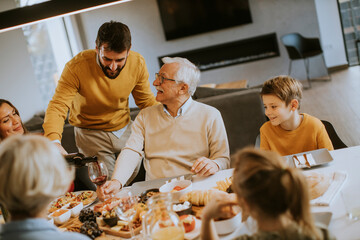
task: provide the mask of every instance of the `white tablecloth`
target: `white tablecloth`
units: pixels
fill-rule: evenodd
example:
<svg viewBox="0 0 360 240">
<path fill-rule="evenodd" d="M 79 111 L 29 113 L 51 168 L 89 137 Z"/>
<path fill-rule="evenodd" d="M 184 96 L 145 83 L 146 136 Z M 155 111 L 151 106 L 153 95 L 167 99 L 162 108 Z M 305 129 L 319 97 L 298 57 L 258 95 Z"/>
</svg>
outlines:
<svg viewBox="0 0 360 240">
<path fill-rule="evenodd" d="M 347 173 L 347 179 L 343 185 L 350 186 L 355 190 L 360 191 L 360 146 L 347 148 L 333 151 L 330 152 L 334 160 L 328 164 L 317 168 L 304 171 L 315 171 L 320 173 L 343 172 Z M 333 214 L 329 227 L 330 232 L 339 240 L 360 240 L 360 221 L 351 221 L 347 218 L 344 204 L 340 194 L 336 194 L 329 206 L 314 206 L 312 209 L 313 212 L 332 212 Z M 194 176 L 193 181 L 193 189 L 207 189 L 216 186 L 216 181 L 222 180 L 232 175 L 233 169 L 230 169 L 221 171 L 207 178 Z M 233 233 L 226 236 L 222 236 L 221 239 L 231 239 L 234 237 L 249 232 L 243 224 Z"/>
</svg>

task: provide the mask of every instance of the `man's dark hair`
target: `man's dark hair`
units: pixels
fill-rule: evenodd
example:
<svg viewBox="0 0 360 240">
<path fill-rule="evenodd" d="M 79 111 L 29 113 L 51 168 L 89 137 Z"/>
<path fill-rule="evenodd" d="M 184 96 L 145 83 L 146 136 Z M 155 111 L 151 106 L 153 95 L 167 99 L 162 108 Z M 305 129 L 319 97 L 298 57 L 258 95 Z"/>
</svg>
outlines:
<svg viewBox="0 0 360 240">
<path fill-rule="evenodd" d="M 96 45 L 99 49 L 103 44 L 107 44 L 107 50 L 114 51 L 120 53 L 126 50 L 129 50 L 131 46 L 131 35 L 128 26 L 120 22 L 111 21 L 105 23 L 99 28 L 98 33 L 96 40 Z"/>
</svg>

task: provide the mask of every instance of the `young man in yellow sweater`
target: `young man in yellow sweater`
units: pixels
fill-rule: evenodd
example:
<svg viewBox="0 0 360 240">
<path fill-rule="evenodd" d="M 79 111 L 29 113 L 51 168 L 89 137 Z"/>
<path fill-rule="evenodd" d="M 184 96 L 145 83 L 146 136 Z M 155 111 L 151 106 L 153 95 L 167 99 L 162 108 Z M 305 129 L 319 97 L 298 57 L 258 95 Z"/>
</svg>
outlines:
<svg viewBox="0 0 360 240">
<path fill-rule="evenodd" d="M 67 154 L 60 144 L 64 123 L 69 110 L 69 123 L 75 127 L 76 144 L 80 152 L 87 156 L 97 155 L 98 160 L 105 162 L 110 174 L 112 173 L 117 155 L 124 146 L 131 132 L 131 123 L 129 105 L 129 95 L 132 94 L 137 105 L 141 109 L 158 104 L 150 88 L 149 77 L 144 58 L 138 53 L 131 51 L 131 36 L 129 28 L 124 24 L 112 21 L 105 23 L 99 28 L 96 43 L 96 49 L 82 51 L 66 64 L 53 97 L 48 106 L 43 126 L 46 137 L 55 142 L 63 154 Z"/>
<path fill-rule="evenodd" d="M 302 95 L 302 86 L 300 82 L 289 76 L 277 76 L 265 82 L 262 88 L 261 95 L 265 109 L 265 113 L 269 120 L 268 122 L 264 123 L 260 130 L 260 148 L 277 152 L 282 155 L 288 155 L 324 148 L 329 150 L 333 150 L 333 145 L 322 122 L 318 119 L 305 113 L 299 114 L 300 102 Z"/>
</svg>

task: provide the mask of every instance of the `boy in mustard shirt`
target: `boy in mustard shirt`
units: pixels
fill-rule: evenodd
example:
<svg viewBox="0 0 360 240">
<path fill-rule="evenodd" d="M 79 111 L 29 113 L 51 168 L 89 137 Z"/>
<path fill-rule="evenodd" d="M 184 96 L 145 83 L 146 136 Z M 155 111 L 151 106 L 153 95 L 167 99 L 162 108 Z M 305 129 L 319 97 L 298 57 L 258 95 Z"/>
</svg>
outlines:
<svg viewBox="0 0 360 240">
<path fill-rule="evenodd" d="M 277 152 L 282 155 L 288 155 L 324 148 L 330 150 L 334 149 L 331 141 L 324 126 L 320 120 L 305 113 L 299 114 L 300 105 L 300 101 L 302 97 L 302 86 L 300 82 L 289 76 L 278 76 L 266 81 L 263 85 L 261 95 L 265 110 L 265 115 L 270 119 L 260 129 L 260 148 Z"/>
</svg>

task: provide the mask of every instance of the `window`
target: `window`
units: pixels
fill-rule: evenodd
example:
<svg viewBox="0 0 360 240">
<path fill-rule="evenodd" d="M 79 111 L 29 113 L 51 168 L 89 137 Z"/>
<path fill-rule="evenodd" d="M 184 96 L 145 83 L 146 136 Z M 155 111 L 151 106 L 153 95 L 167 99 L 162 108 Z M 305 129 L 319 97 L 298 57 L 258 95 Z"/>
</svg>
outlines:
<svg viewBox="0 0 360 240">
<path fill-rule="evenodd" d="M 350 66 L 359 64 L 360 54 L 359 56 L 360 44 L 360 2 L 357 0 L 338 0 L 342 24 L 343 32 L 348 61 Z"/>
<path fill-rule="evenodd" d="M 79 42 L 77 40 L 74 28 L 73 27 L 73 16 L 67 16 L 52 19 L 23 27 L 23 31 L 26 39 L 27 40 L 28 50 L 35 74 L 38 87 L 39 87 L 43 102 L 43 108 L 45 110 L 54 93 L 58 81 L 66 62 L 70 60 L 76 54 L 81 51 Z M 15 0 L 18 6 L 26 6 L 46 1 L 44 0 Z"/>
</svg>

